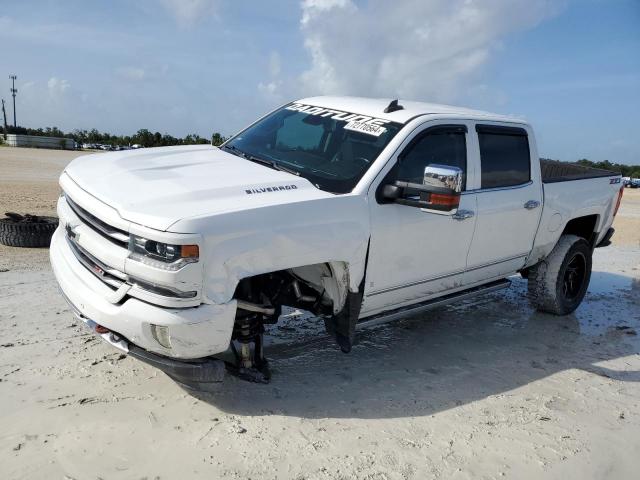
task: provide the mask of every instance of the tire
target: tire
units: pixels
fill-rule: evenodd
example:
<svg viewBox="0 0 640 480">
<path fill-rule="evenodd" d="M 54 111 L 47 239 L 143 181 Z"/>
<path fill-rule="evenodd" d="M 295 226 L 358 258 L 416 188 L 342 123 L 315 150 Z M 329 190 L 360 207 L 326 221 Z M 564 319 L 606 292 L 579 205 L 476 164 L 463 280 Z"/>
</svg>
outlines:
<svg viewBox="0 0 640 480">
<path fill-rule="evenodd" d="M 39 216 L 37 217 L 29 217 L 30 220 L 17 220 L 15 214 L 8 218 L 0 218 L 0 243 L 8 246 L 38 248 L 39 247 L 49 247 L 52 236 L 58 225 L 58 219 L 54 217 Z"/>
<path fill-rule="evenodd" d="M 530 301 L 537 310 L 556 315 L 567 315 L 573 312 L 581 303 L 588 287 L 592 268 L 592 250 L 586 239 L 573 235 L 562 235 L 554 248 L 548 257 L 530 269 L 528 277 L 528 289 Z"/>
</svg>

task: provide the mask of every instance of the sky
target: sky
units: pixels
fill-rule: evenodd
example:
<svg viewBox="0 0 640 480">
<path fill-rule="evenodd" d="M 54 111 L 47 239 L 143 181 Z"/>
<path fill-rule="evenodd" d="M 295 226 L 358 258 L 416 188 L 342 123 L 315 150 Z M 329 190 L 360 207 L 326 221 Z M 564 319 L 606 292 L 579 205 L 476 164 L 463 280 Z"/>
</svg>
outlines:
<svg viewBox="0 0 640 480">
<path fill-rule="evenodd" d="M 142 128 L 178 136 L 195 133 L 208 137 L 215 131 L 228 136 L 275 107 L 300 97 L 327 94 L 343 94 L 445 103 L 525 117 L 535 128 L 541 156 L 569 161 L 585 158 L 640 165 L 640 0 L 212 0 L 113 0 L 106 2 L 75 0 L 0 0 L 0 94 L 8 103 L 8 118 L 12 120 L 9 74 L 17 75 L 17 124 L 34 128 L 56 126 L 66 131 L 95 128 L 117 134 L 131 134 Z"/>
</svg>

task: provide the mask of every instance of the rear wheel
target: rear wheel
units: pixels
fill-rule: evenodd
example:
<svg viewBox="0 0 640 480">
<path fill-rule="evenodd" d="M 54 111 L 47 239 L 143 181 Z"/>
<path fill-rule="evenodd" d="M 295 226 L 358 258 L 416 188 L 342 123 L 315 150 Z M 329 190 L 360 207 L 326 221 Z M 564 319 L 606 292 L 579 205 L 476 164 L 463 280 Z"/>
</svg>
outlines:
<svg viewBox="0 0 640 480">
<path fill-rule="evenodd" d="M 573 235 L 563 235 L 548 257 L 530 269 L 528 276 L 528 282 L 529 298 L 537 310 L 558 315 L 566 315 L 574 311 L 584 298 L 590 280 L 592 264 L 592 250 L 587 241 L 580 237 Z"/>
</svg>

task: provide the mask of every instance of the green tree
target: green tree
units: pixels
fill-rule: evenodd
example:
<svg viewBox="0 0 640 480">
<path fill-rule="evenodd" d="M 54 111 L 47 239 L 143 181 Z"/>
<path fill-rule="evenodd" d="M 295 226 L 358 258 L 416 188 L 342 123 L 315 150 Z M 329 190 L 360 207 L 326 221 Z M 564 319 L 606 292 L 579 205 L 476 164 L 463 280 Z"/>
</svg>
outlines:
<svg viewBox="0 0 640 480">
<path fill-rule="evenodd" d="M 145 129 L 140 129 L 132 138 L 132 142 L 140 145 L 144 147 L 149 147 L 153 146 L 153 134 L 149 130 Z"/>
<path fill-rule="evenodd" d="M 211 140 L 211 144 L 215 146 L 219 146 L 227 140 L 228 139 L 220 134 L 220 133 L 216 132 L 212 134 Z"/>
<path fill-rule="evenodd" d="M 173 136 L 167 133 L 162 134 L 158 132 L 153 133 L 147 129 L 141 129 L 132 135 L 116 135 L 105 132 L 101 132 L 94 128 L 89 130 L 83 129 L 76 129 L 71 132 L 67 133 L 55 126 L 43 128 L 32 128 L 8 126 L 7 133 L 11 133 L 40 136 L 50 136 L 64 138 L 70 138 L 80 144 L 88 143 L 127 146 L 134 144 L 138 144 L 144 147 L 152 147 L 180 145 L 210 144 L 218 146 L 225 142 L 228 139 L 218 132 L 214 132 L 210 139 L 202 137 L 196 133 L 187 134 L 186 136 L 181 138 Z"/>
</svg>

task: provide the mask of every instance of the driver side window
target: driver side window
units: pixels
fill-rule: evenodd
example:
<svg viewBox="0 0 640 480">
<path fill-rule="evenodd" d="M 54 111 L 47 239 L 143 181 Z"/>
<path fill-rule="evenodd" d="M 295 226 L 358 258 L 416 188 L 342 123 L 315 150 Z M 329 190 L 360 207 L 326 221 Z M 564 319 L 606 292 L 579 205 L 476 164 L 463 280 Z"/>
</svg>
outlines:
<svg viewBox="0 0 640 480">
<path fill-rule="evenodd" d="M 466 190 L 466 173 L 467 169 L 466 148 L 466 126 L 443 126 L 429 129 L 425 132 L 418 135 L 400 156 L 397 165 L 397 175 L 396 180 L 413 183 L 423 184 L 424 170 L 429 164 L 434 164 L 457 167 L 463 171 L 462 184 L 462 189 Z"/>
</svg>

